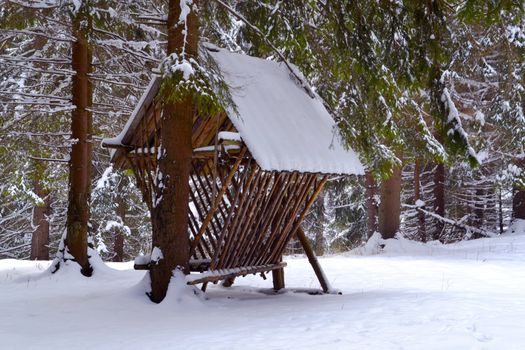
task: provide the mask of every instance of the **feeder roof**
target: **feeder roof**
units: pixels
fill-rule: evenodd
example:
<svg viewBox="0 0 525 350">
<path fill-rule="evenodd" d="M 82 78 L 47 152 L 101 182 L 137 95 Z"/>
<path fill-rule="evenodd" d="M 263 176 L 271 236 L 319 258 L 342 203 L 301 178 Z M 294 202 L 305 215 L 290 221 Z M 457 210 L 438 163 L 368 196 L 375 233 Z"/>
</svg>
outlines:
<svg viewBox="0 0 525 350">
<path fill-rule="evenodd" d="M 234 106 L 225 106 L 229 118 L 239 133 L 242 139 L 261 168 L 268 171 L 291 171 L 333 174 L 364 174 L 364 169 L 355 151 L 345 147 L 333 119 L 324 106 L 322 101 L 308 86 L 304 86 L 293 75 L 285 64 L 231 52 L 207 45 L 207 51 L 216 62 L 227 86 Z M 131 128 L 139 122 L 134 119 L 141 118 L 144 113 L 144 104 L 151 100 L 157 93 L 160 85 L 158 76 L 151 82 L 121 134 L 115 138 L 102 141 L 106 145 L 125 145 Z M 297 68 L 292 66 L 297 75 L 301 76 Z"/>
</svg>

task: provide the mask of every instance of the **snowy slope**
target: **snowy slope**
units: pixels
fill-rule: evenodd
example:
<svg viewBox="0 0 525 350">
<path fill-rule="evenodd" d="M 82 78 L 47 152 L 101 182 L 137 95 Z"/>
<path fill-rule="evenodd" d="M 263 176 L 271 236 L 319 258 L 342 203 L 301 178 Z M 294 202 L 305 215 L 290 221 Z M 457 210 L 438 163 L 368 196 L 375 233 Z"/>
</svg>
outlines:
<svg viewBox="0 0 525 350">
<path fill-rule="evenodd" d="M 6 260 L 0 260 L 0 349 L 244 349 L 525 349 L 525 235 L 514 235 L 467 242 L 449 246 L 411 246 L 409 242 L 387 241 L 384 255 L 368 256 L 349 255 L 324 258 L 321 262 L 333 285 L 343 291 L 343 295 L 310 295 L 289 290 L 284 294 L 270 295 L 258 292 L 258 288 L 269 288 L 272 282 L 255 277 L 240 278 L 231 289 L 214 286 L 209 289 L 206 300 L 186 295 L 180 300 L 172 293 L 162 305 L 151 304 L 143 294 L 142 280 L 144 272 L 130 270 L 132 263 L 110 264 L 114 269 L 101 269 L 90 279 L 81 277 L 72 269 L 65 269 L 54 277 L 42 272 L 49 263 Z M 305 258 L 287 258 L 286 279 L 288 287 L 319 288 Z"/>
</svg>

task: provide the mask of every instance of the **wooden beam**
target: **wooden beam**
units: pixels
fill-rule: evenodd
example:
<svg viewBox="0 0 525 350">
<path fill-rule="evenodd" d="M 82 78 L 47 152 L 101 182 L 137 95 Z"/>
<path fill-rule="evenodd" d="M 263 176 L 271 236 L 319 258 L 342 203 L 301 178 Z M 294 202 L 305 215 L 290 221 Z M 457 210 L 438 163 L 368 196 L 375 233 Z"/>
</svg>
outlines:
<svg viewBox="0 0 525 350">
<path fill-rule="evenodd" d="M 302 227 L 298 227 L 295 233 L 302 246 L 315 273 L 317 278 L 321 285 L 322 289 L 324 293 L 329 293 L 331 288 L 329 283 L 326 278 L 326 277 L 310 244 L 310 243 L 303 230 Z"/>
<path fill-rule="evenodd" d="M 284 270 L 285 269 L 281 268 L 280 269 L 276 269 L 272 270 L 273 288 L 277 291 L 285 288 Z"/>
<path fill-rule="evenodd" d="M 187 282 L 188 285 L 193 285 L 201 283 L 215 282 L 232 278 L 239 276 L 245 276 L 249 274 L 263 273 L 268 271 L 272 271 L 278 269 L 282 269 L 288 265 L 284 262 L 280 262 L 282 263 L 257 266 L 253 266 L 241 267 L 233 269 L 218 270 L 212 271 L 205 273 L 203 277 L 195 276 L 196 278 Z"/>
<path fill-rule="evenodd" d="M 192 259 L 194 260 L 190 260 L 189 265 L 191 271 L 196 272 L 204 272 L 208 270 L 212 261 L 209 259 Z M 152 264 L 149 263 L 145 264 L 134 264 L 134 270 L 150 270 L 151 265 Z"/>
</svg>

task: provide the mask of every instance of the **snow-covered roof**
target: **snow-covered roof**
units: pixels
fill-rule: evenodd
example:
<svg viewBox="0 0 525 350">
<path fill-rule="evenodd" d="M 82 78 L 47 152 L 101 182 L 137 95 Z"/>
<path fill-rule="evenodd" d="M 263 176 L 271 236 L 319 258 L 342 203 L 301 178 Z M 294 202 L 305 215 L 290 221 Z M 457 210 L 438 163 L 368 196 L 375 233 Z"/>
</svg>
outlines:
<svg viewBox="0 0 525 350">
<path fill-rule="evenodd" d="M 364 169 L 356 153 L 352 150 L 345 148 L 339 134 L 335 123 L 318 96 L 312 98 L 290 73 L 285 64 L 230 52 L 224 49 L 212 48 L 208 51 L 217 64 L 227 85 L 235 108 L 226 106 L 229 117 L 253 156 L 261 168 L 268 171 L 292 171 L 333 174 L 364 174 Z M 122 133 L 116 138 L 103 141 L 106 145 L 125 144 L 126 134 L 134 123 L 133 119 L 142 117 L 143 107 L 138 105 Z M 141 100 L 142 103 L 152 96 L 152 89 L 158 90 L 158 83 L 152 83 Z"/>
<path fill-rule="evenodd" d="M 148 104 L 152 102 L 160 87 L 160 78 L 155 75 L 148 85 L 123 129 L 116 137 L 110 138 L 106 138 L 102 140 L 102 145 L 106 147 L 127 145 L 130 140 L 131 135 L 131 131 L 135 129 L 146 111 Z"/>
<path fill-rule="evenodd" d="M 312 98 L 291 76 L 289 69 L 284 64 L 218 49 L 210 52 L 217 63 L 228 86 L 237 112 L 229 111 L 230 119 L 260 167 L 266 170 L 312 172 L 346 174 L 363 174 L 364 169 L 355 152 L 344 147 L 337 130 L 336 124 L 319 98 Z"/>
</svg>

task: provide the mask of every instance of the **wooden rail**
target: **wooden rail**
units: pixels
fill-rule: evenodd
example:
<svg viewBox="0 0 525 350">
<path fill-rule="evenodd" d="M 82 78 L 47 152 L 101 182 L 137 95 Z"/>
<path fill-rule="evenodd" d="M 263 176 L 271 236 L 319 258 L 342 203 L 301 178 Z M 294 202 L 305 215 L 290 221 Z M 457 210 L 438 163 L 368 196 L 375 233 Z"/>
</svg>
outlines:
<svg viewBox="0 0 525 350">
<path fill-rule="evenodd" d="M 251 274 L 262 273 L 279 269 L 281 269 L 287 266 L 286 262 L 282 262 L 277 264 L 271 264 L 259 266 L 249 266 L 227 269 L 211 271 L 205 272 L 201 274 L 204 276 L 195 275 L 195 279 L 190 279 L 194 276 L 187 276 L 190 280 L 186 283 L 189 285 L 193 285 L 203 283 L 214 282 Z"/>
</svg>

